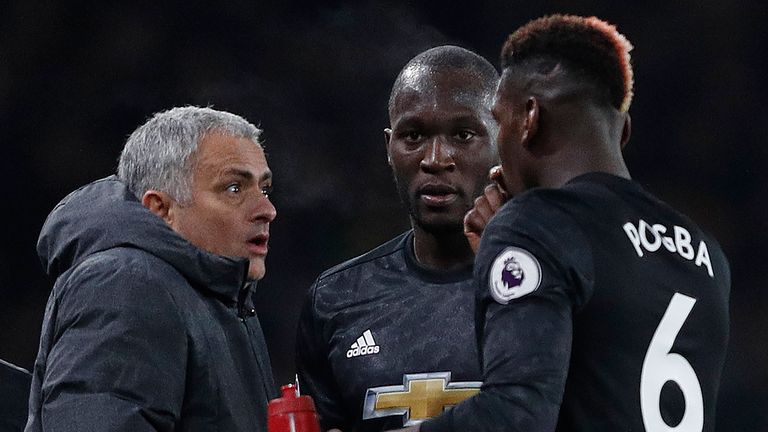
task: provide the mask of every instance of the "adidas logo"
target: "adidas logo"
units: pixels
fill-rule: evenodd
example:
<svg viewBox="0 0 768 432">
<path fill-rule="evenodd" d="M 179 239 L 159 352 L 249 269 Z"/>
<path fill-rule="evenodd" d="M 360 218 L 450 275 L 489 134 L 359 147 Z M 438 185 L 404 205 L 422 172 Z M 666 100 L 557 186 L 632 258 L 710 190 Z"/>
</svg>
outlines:
<svg viewBox="0 0 768 432">
<path fill-rule="evenodd" d="M 358 338 L 356 342 L 351 345 L 350 349 L 346 352 L 346 357 L 349 358 L 371 354 L 379 353 L 380 348 L 375 342 L 372 336 L 370 329 L 368 329 Z"/>
</svg>

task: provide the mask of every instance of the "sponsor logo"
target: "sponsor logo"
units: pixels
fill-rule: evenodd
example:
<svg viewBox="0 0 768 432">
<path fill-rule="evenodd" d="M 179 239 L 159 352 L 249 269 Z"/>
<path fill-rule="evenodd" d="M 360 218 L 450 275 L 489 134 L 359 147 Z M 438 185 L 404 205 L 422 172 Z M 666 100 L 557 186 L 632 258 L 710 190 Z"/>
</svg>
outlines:
<svg viewBox="0 0 768 432">
<path fill-rule="evenodd" d="M 418 424 L 429 418 L 436 416 L 444 411 L 479 392 L 482 383 L 478 381 L 458 382 L 450 382 L 451 372 L 436 372 L 434 373 L 404 374 L 402 385 L 386 386 L 371 388 L 366 391 L 363 410 L 363 420 L 400 415 L 403 420 L 403 426 L 410 426 Z"/>
<path fill-rule="evenodd" d="M 375 342 L 370 329 L 368 329 L 353 343 L 347 352 L 345 357 L 349 358 L 379 353 L 380 347 Z"/>
<path fill-rule="evenodd" d="M 506 304 L 511 300 L 524 296 L 536 290 L 541 282 L 541 268 L 537 259 L 528 251 L 514 247 L 508 247 L 498 255 L 491 266 L 489 277 L 489 288 L 493 299 L 502 304 Z"/>
</svg>

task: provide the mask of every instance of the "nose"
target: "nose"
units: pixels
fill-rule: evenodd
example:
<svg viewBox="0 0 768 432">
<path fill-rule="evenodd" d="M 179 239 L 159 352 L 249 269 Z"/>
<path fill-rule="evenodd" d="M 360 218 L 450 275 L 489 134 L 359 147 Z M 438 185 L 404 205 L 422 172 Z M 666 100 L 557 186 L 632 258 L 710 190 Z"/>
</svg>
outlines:
<svg viewBox="0 0 768 432">
<path fill-rule="evenodd" d="M 258 222 L 267 223 L 271 222 L 275 219 L 277 214 L 276 209 L 271 201 L 268 196 L 259 194 L 253 216 L 252 218 L 254 222 Z"/>
<path fill-rule="evenodd" d="M 436 136 L 428 143 L 425 149 L 423 157 L 420 163 L 421 169 L 426 172 L 437 172 L 443 170 L 451 171 L 455 169 L 455 163 L 450 146 L 440 136 Z"/>
</svg>

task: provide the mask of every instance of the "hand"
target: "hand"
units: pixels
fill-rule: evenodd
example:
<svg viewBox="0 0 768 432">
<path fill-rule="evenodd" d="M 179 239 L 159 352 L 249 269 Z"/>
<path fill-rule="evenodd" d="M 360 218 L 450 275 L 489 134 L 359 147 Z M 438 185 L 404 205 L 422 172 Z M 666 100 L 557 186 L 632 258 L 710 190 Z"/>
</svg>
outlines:
<svg viewBox="0 0 768 432">
<path fill-rule="evenodd" d="M 495 166 L 490 170 L 489 177 L 492 183 L 485 188 L 483 195 L 475 199 L 473 208 L 464 216 L 464 233 L 468 240 L 471 248 L 476 253 L 479 246 L 480 239 L 485 227 L 501 206 L 510 198 L 504 187 L 503 174 L 500 166 Z"/>
</svg>

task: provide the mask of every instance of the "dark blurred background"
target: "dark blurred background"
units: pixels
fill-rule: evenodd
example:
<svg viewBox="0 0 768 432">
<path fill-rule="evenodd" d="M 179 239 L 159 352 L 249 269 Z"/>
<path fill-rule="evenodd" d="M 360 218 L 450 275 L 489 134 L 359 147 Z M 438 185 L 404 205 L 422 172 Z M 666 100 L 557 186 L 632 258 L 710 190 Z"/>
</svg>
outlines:
<svg viewBox="0 0 768 432">
<path fill-rule="evenodd" d="M 397 197 L 386 161 L 382 129 L 387 126 L 386 105 L 390 86 L 402 65 L 416 53 L 439 44 L 456 44 L 476 51 L 497 66 L 500 47 L 508 33 L 531 19 L 554 11 L 597 16 L 615 24 L 634 43 L 635 98 L 632 108 L 633 136 L 626 153 L 633 176 L 650 190 L 688 214 L 719 238 L 731 262 L 733 275 L 731 339 L 718 410 L 718 431 L 768 431 L 768 291 L 763 283 L 768 235 L 768 152 L 765 144 L 768 133 L 766 66 L 768 8 L 760 1 L 565 1 L 379 2 L 369 1 L 312 3 L 239 1 L 223 2 L 46 2 L 22 1 L 0 2 L 0 121 L 3 218 L 0 254 L 0 357 L 30 370 L 34 362 L 44 307 L 52 282 L 44 275 L 35 252 L 36 237 L 48 212 L 65 194 L 84 183 L 111 174 L 126 136 L 154 112 L 185 104 L 208 105 L 242 115 L 263 128 L 271 168 L 275 171 L 277 219 L 273 226 L 267 276 L 260 285 L 257 298 L 278 384 L 292 381 L 295 325 L 304 292 L 321 270 L 366 251 L 407 228 L 407 217 Z"/>
</svg>

